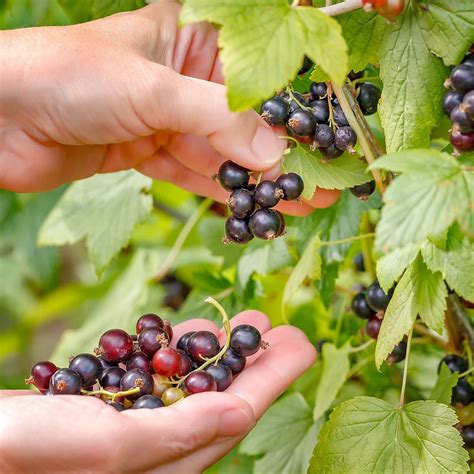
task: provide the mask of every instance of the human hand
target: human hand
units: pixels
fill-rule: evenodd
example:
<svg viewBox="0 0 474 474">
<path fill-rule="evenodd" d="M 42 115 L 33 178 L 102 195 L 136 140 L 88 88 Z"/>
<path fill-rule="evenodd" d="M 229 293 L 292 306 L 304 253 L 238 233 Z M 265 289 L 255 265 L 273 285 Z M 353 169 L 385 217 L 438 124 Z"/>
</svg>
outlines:
<svg viewBox="0 0 474 474">
<path fill-rule="evenodd" d="M 0 391 L 0 473 L 7 474 L 14 472 L 51 473 L 73 470 L 77 472 L 145 472 L 183 474 L 199 473 L 222 457 L 246 435 L 274 400 L 299 376 L 314 363 L 316 351 L 302 332 L 292 326 L 282 326 L 272 329 L 267 317 L 258 311 L 245 311 L 233 318 L 230 325 L 251 324 L 258 328 L 269 347 L 248 358 L 246 367 L 225 392 L 209 392 L 192 395 L 171 406 L 152 410 L 144 409 L 119 412 L 96 398 L 83 396 L 48 396 L 34 395 L 29 391 Z M 185 332 L 196 330 L 209 330 L 220 336 L 221 342 L 225 340 L 225 333 L 207 320 L 196 319 L 174 326 L 174 342 Z"/>
<path fill-rule="evenodd" d="M 134 168 L 154 178 L 172 182 L 192 192 L 224 201 L 228 195 L 211 179 L 222 162 L 229 159 L 255 171 L 267 171 L 270 178 L 278 174 L 279 162 L 285 143 L 254 111 L 232 114 L 228 108 L 219 64 L 215 30 L 208 23 L 178 27 L 179 5 L 173 0 L 161 0 L 155 4 L 134 12 L 120 14 L 92 22 L 65 27 L 37 28 L 0 32 L 0 62 L 2 69 L 0 80 L 0 187 L 19 192 L 43 191 L 73 180 L 85 178 L 94 174 Z M 306 214 L 316 207 L 329 207 L 337 198 L 339 192 L 320 189 L 312 201 L 304 203 L 282 203 L 281 211 L 294 214 Z"/>
</svg>

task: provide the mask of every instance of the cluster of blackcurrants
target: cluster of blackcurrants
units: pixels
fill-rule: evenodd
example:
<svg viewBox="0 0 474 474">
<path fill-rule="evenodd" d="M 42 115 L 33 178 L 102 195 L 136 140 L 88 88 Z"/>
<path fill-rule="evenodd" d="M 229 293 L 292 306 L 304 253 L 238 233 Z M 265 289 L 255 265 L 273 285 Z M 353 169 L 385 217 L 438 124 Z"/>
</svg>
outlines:
<svg viewBox="0 0 474 474">
<path fill-rule="evenodd" d="M 461 425 L 460 428 L 461 435 L 467 449 L 474 449 L 474 427 L 472 410 L 474 406 L 474 389 L 465 376 L 458 379 L 457 385 L 453 387 L 452 393 L 451 404 L 455 407 L 457 415 Z M 468 371 L 469 367 L 467 359 L 455 354 L 449 354 L 444 357 L 440 363 L 438 370 L 439 371 L 443 362 L 446 364 L 451 372 L 462 374 Z"/>
<path fill-rule="evenodd" d="M 119 411 L 129 408 L 157 408 L 173 404 L 189 395 L 209 391 L 224 391 L 229 387 L 235 376 L 243 370 L 246 364 L 246 357 L 253 355 L 261 348 L 268 346 L 261 339 L 260 331 L 250 325 L 239 325 L 231 331 L 229 348 L 221 347 L 218 338 L 210 331 L 192 331 L 181 336 L 175 348 L 169 347 L 173 337 L 171 325 L 155 314 L 149 313 L 140 317 L 136 325 L 136 336 L 119 329 L 111 329 L 102 334 L 94 354 L 84 353 L 71 358 L 68 368 L 59 368 L 50 361 L 39 362 L 33 366 L 30 377 L 24 382 L 34 385 L 43 395 L 86 395 L 98 397 Z"/>
<path fill-rule="evenodd" d="M 453 69 L 450 76 L 445 83 L 445 86 L 450 89 L 445 95 L 443 99 L 442 105 L 444 113 L 450 118 L 452 125 L 450 139 L 452 144 L 458 152 L 474 151 L 474 52 L 470 52 L 464 58 L 461 64 Z"/>
<path fill-rule="evenodd" d="M 221 166 L 216 177 L 223 188 L 232 193 L 227 201 L 228 208 L 232 214 L 226 221 L 224 243 L 234 243 L 243 244 L 247 243 L 255 237 L 265 240 L 271 240 L 283 235 L 285 228 L 285 221 L 283 215 L 278 211 L 272 208 L 278 204 L 281 199 L 288 201 L 298 200 L 304 189 L 304 184 L 302 178 L 294 173 L 281 174 L 276 181 L 264 180 L 256 184 L 249 184 L 250 176 L 250 171 L 231 161 L 226 161 Z"/>
</svg>

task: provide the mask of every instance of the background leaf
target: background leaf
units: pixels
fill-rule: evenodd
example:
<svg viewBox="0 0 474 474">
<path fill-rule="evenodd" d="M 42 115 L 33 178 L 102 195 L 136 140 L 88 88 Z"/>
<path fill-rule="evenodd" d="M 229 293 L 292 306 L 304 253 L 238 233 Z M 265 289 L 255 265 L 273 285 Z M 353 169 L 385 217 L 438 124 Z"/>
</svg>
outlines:
<svg viewBox="0 0 474 474">
<path fill-rule="evenodd" d="M 457 384 L 459 377 L 459 372 L 451 372 L 447 365 L 443 362 L 440 367 L 440 370 L 437 378 L 436 383 L 429 397 L 427 397 L 431 400 L 435 400 L 439 403 L 443 403 L 447 405 L 451 404 L 452 391 L 453 387 Z"/>
</svg>

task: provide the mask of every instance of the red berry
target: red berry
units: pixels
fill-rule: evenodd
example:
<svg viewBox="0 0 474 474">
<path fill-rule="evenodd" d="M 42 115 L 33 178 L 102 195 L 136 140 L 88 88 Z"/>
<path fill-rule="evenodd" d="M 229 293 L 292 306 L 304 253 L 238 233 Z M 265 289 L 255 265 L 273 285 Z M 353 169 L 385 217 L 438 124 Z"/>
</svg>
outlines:
<svg viewBox="0 0 474 474">
<path fill-rule="evenodd" d="M 377 316 L 372 316 L 367 322 L 366 327 L 366 331 L 369 336 L 370 337 L 376 340 L 378 337 L 380 330 L 380 329 L 382 322 Z"/>
<path fill-rule="evenodd" d="M 148 313 L 141 316 L 138 320 L 136 324 L 136 333 L 139 334 L 143 330 L 149 328 L 163 328 L 163 320 L 157 315 L 152 313 Z"/>
<path fill-rule="evenodd" d="M 206 331 L 198 331 L 189 338 L 187 345 L 187 351 L 192 360 L 198 363 L 203 363 L 205 360 L 216 356 L 219 351 L 220 347 L 218 339 L 212 332 Z"/>
<path fill-rule="evenodd" d="M 181 357 L 179 353 L 174 349 L 170 348 L 161 348 L 153 357 L 152 361 L 152 365 L 156 373 L 162 375 L 169 377 L 177 375 L 181 365 Z"/>
<path fill-rule="evenodd" d="M 363 4 L 366 11 L 370 11 L 375 10 L 379 14 L 391 20 L 395 19 L 403 12 L 405 5 L 404 0 L 362 0 L 362 4 Z"/>
<path fill-rule="evenodd" d="M 31 371 L 31 376 L 25 380 L 25 383 L 32 384 L 41 391 L 46 391 L 49 387 L 49 383 L 52 376 L 58 369 L 52 362 L 48 361 L 37 362 L 32 368 Z"/>
<path fill-rule="evenodd" d="M 105 332 L 100 338 L 99 343 L 98 354 L 102 356 L 107 362 L 122 362 L 128 359 L 132 353 L 134 348 L 132 337 L 124 331 L 120 329 L 112 329 Z"/>
<path fill-rule="evenodd" d="M 136 368 L 144 371 L 148 373 L 153 373 L 153 371 L 149 357 L 141 351 L 138 350 L 133 353 L 128 360 L 126 364 L 126 369 L 129 370 Z"/>
<path fill-rule="evenodd" d="M 199 371 L 191 374 L 187 377 L 184 383 L 184 387 L 185 391 L 189 394 L 193 394 L 198 393 L 209 391 L 217 391 L 217 384 L 212 375 L 207 372 Z"/>
</svg>

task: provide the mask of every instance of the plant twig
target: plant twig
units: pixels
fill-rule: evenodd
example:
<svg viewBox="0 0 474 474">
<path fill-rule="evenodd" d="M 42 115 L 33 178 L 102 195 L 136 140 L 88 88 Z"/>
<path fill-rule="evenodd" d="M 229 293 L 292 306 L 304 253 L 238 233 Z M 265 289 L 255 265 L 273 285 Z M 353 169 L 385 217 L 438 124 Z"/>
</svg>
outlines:
<svg viewBox="0 0 474 474">
<path fill-rule="evenodd" d="M 334 5 L 330 5 L 325 7 L 319 8 L 319 11 L 329 16 L 335 16 L 343 14 L 357 9 L 362 8 L 362 0 L 347 0 L 345 1 Z"/>
<path fill-rule="evenodd" d="M 153 205 L 155 209 L 159 210 L 165 214 L 169 215 L 169 216 L 174 218 L 183 223 L 187 222 L 187 216 L 168 205 L 161 202 L 156 199 L 153 199 Z"/>
<path fill-rule="evenodd" d="M 416 333 L 426 337 L 432 342 L 440 347 L 447 352 L 448 348 L 448 342 L 443 338 L 423 325 L 419 323 L 414 323 L 414 330 Z"/>
<path fill-rule="evenodd" d="M 403 374 L 402 385 L 401 389 L 400 402 L 399 404 L 400 408 L 403 407 L 404 403 L 407 380 L 407 379 L 409 360 L 412 336 L 413 332 L 413 328 L 412 328 L 409 333 L 407 342 L 407 346 L 406 355 Z"/>
<path fill-rule="evenodd" d="M 351 353 L 351 354 L 360 352 L 366 349 L 372 345 L 375 341 L 374 339 L 371 339 L 359 346 L 353 347 L 347 352 Z"/>
<path fill-rule="evenodd" d="M 370 238 L 375 236 L 375 235 L 374 231 L 373 233 L 369 233 L 351 237 L 346 238 L 337 240 L 328 241 L 324 241 L 320 243 L 320 246 L 329 246 L 343 244 L 352 242 L 358 240 Z"/>
</svg>

